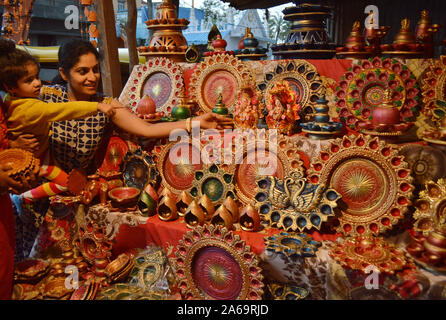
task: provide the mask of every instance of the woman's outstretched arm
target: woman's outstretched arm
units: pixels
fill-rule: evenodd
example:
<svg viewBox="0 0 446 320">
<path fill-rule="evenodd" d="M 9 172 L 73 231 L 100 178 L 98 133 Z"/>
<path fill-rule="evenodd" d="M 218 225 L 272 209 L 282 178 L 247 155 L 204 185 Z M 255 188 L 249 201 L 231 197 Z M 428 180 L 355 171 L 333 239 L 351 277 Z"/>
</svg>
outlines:
<svg viewBox="0 0 446 320">
<path fill-rule="evenodd" d="M 182 129 L 187 130 L 186 120 L 173 122 L 166 122 L 154 124 L 149 124 L 139 118 L 125 107 L 116 107 L 115 114 L 112 118 L 113 123 L 121 129 L 131 134 L 148 138 L 159 138 L 168 137 L 171 131 L 175 129 Z M 192 118 L 192 121 L 199 121 L 201 129 L 231 128 L 232 120 L 217 114 L 211 113 L 208 113 Z"/>
</svg>

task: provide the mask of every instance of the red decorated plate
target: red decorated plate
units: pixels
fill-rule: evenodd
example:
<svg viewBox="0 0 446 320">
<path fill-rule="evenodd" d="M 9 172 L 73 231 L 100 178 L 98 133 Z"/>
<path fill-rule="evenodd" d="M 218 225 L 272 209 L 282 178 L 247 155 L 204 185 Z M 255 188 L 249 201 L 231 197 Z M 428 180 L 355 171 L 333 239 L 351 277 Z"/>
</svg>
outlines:
<svg viewBox="0 0 446 320">
<path fill-rule="evenodd" d="M 237 235 L 220 226 L 210 226 L 198 227 L 184 235 L 183 239 L 179 241 L 175 254 L 175 258 L 171 258 L 171 262 L 175 267 L 178 284 L 184 299 L 249 300 L 257 300 L 262 298 L 263 290 L 263 279 L 256 255 L 251 252 L 249 246 Z"/>
<path fill-rule="evenodd" d="M 252 82 L 252 76 L 249 69 L 238 59 L 232 55 L 224 54 L 220 54 L 214 56 L 206 57 L 203 62 L 199 63 L 196 67 L 190 79 L 190 98 L 196 101 L 201 109 L 206 112 L 211 112 L 217 102 L 218 97 L 221 92 L 224 104 L 228 107 L 230 112 L 233 112 L 238 92 L 245 81 Z"/>
<path fill-rule="evenodd" d="M 273 144 L 270 146 L 269 131 L 258 130 L 257 135 L 249 139 L 244 150 L 242 159 L 235 157 L 236 165 L 235 173 L 236 191 L 238 198 L 245 204 L 252 203 L 256 192 L 258 178 L 266 173 L 277 177 L 282 180 L 289 175 L 290 171 L 298 169 L 303 170 L 303 163 L 300 159 L 300 155 L 291 139 L 287 136 L 281 134 L 277 135 L 277 139 L 271 136 Z M 265 152 L 261 151 L 265 145 Z"/>
<path fill-rule="evenodd" d="M 162 183 L 173 192 L 178 194 L 185 190 L 191 188 L 195 177 L 194 176 L 195 171 L 203 169 L 203 165 L 201 159 L 201 151 L 199 150 L 193 145 L 189 143 L 178 143 L 174 142 L 161 147 L 155 147 L 156 160 L 159 172 L 161 173 L 162 179 Z"/>
<path fill-rule="evenodd" d="M 394 59 L 386 59 L 377 57 L 359 61 L 353 64 L 351 68 L 341 77 L 341 81 L 337 84 L 335 96 L 336 107 L 340 120 L 352 129 L 357 130 L 360 122 L 371 120 L 375 108 L 381 105 L 385 102 L 385 94 L 387 90 L 390 90 L 393 105 L 400 110 L 400 116 L 402 121 L 411 121 L 415 119 L 419 104 L 419 97 L 420 91 L 419 86 L 415 77 L 406 65 Z"/>
<path fill-rule="evenodd" d="M 337 139 L 322 149 L 318 159 L 314 159 L 308 172 L 308 179 L 313 183 L 323 184 L 336 190 L 342 197 L 342 201 L 345 205 L 339 218 L 339 224 L 338 231 L 347 234 L 378 234 L 390 228 L 403 218 L 408 209 L 414 188 L 412 184 L 413 179 L 407 164 L 399 154 L 397 149 L 391 145 L 372 137 L 359 135 Z"/>
</svg>

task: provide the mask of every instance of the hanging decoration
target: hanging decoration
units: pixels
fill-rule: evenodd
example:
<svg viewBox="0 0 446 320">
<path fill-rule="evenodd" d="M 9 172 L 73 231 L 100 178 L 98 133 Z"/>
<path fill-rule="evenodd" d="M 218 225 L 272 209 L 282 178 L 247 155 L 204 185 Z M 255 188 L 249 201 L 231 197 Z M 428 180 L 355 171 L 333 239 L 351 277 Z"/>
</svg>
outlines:
<svg viewBox="0 0 446 320">
<path fill-rule="evenodd" d="M 94 4 L 94 0 L 78 0 L 83 10 L 87 25 L 85 31 L 86 36 L 97 49 L 98 45 L 99 32 L 97 28 L 97 14 L 95 10 Z M 81 26 L 81 34 L 83 37 L 84 30 Z M 82 21 L 82 16 L 80 18 Z"/>
<path fill-rule="evenodd" d="M 31 16 L 33 7 L 35 0 L 4 0 L 0 2 L 0 6 L 3 6 L 2 35 L 3 36 L 14 41 L 18 45 L 30 44 L 29 33 L 29 29 L 31 20 Z"/>
</svg>

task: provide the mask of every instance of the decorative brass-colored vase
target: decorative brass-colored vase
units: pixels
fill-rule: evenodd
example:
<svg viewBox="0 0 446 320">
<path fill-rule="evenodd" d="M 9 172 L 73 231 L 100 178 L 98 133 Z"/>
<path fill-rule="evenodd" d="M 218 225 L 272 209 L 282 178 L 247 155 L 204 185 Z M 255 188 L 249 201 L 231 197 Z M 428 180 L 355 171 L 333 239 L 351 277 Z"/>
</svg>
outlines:
<svg viewBox="0 0 446 320">
<path fill-rule="evenodd" d="M 251 205 L 248 205 L 242 209 L 240 213 L 240 221 L 239 219 L 241 230 L 247 231 L 254 232 L 258 230 L 260 226 L 260 217 L 259 213 L 257 209 Z"/>
<path fill-rule="evenodd" d="M 174 220 L 178 218 L 178 214 L 176 204 L 176 199 L 168 195 L 167 195 L 163 197 L 159 203 L 158 208 L 158 214 L 160 219 L 164 221 L 169 221 Z"/>
<path fill-rule="evenodd" d="M 193 228 L 199 225 L 203 225 L 205 221 L 205 214 L 203 210 L 198 203 L 194 200 L 190 203 L 190 204 L 186 211 L 184 215 L 184 220 L 189 228 Z"/>
<path fill-rule="evenodd" d="M 184 216 L 184 213 L 185 215 L 187 209 L 193 200 L 193 199 L 187 191 L 183 191 L 180 195 L 177 202 L 176 206 L 178 211 L 179 216 Z"/>
<path fill-rule="evenodd" d="M 366 47 L 365 36 L 361 32 L 361 25 L 359 21 L 355 21 L 353 25 L 352 30 L 349 36 L 347 37 L 346 42 L 344 47 L 340 47 L 336 48 L 337 55 L 346 58 L 363 58 L 367 57 L 371 55 L 370 51 L 365 49 L 371 49 Z"/>
<path fill-rule="evenodd" d="M 220 225 L 223 227 L 225 227 L 229 230 L 232 230 L 234 226 L 233 227 L 233 222 L 231 213 L 228 211 L 224 205 L 220 205 L 218 209 L 217 209 L 212 217 L 210 224 L 217 226 Z"/>
<path fill-rule="evenodd" d="M 429 11 L 425 10 L 422 10 L 420 19 L 417 24 L 415 35 L 417 40 L 421 41 L 424 50 L 425 58 L 433 57 L 434 51 L 434 42 L 433 35 L 439 31 L 442 26 L 438 24 L 432 24 L 432 23 L 429 17 Z"/>
</svg>

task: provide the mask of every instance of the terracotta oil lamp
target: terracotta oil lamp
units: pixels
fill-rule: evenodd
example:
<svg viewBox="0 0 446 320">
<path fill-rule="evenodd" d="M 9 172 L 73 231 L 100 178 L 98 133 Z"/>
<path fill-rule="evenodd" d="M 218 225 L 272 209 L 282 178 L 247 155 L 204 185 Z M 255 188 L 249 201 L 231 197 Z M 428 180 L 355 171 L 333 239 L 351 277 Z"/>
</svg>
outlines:
<svg viewBox="0 0 446 320">
<path fill-rule="evenodd" d="M 164 221 L 169 221 L 174 220 L 178 218 L 178 214 L 176 204 L 176 198 L 172 198 L 171 196 L 167 195 L 163 197 L 159 203 L 158 208 L 158 214 L 160 219 Z"/>
<path fill-rule="evenodd" d="M 398 33 L 394 39 L 393 46 L 394 50 L 399 51 L 418 51 L 418 50 L 420 46 L 416 43 L 416 39 L 415 35 L 410 29 L 410 20 L 406 18 L 401 21 L 401 27 Z"/>
<path fill-rule="evenodd" d="M 176 195 L 169 189 L 166 187 L 164 187 L 159 195 L 159 201 L 160 201 L 166 196 L 168 196 L 174 199 L 176 199 Z"/>
<path fill-rule="evenodd" d="M 210 223 L 213 225 L 221 225 L 229 230 L 232 230 L 234 226 L 233 223 L 233 218 L 231 214 L 226 208 L 224 205 L 220 205 L 213 215 Z"/>
<path fill-rule="evenodd" d="M 184 216 L 185 213 L 190 204 L 193 200 L 193 199 L 187 191 L 183 191 L 180 195 L 176 204 L 179 216 Z"/>
<path fill-rule="evenodd" d="M 245 231 L 254 232 L 258 230 L 260 226 L 260 217 L 259 213 L 257 209 L 251 205 L 247 205 L 240 213 L 240 217 L 239 219 L 240 227 Z"/>
<path fill-rule="evenodd" d="M 392 125 L 400 123 L 400 113 L 397 107 L 392 104 L 392 100 L 390 90 L 385 91 L 385 99 L 384 103 L 374 109 L 372 115 L 372 123 L 375 128 L 379 130 L 380 126 Z"/>
<path fill-rule="evenodd" d="M 347 51 L 356 52 L 360 52 L 364 51 L 365 43 L 365 39 L 363 35 L 361 34 L 360 29 L 360 23 L 359 21 L 355 21 L 353 25 L 352 30 L 350 34 L 346 40 L 345 47 Z"/>
<path fill-rule="evenodd" d="M 207 221 L 210 220 L 213 215 L 215 211 L 215 207 L 211 200 L 210 199 L 206 194 L 203 194 L 201 198 L 199 199 L 198 203 L 204 213 L 206 222 Z"/>
<path fill-rule="evenodd" d="M 186 224 L 189 228 L 193 228 L 199 225 L 203 225 L 205 221 L 205 214 L 203 210 L 200 205 L 195 201 L 197 200 L 193 200 L 188 207 L 184 216 L 184 220 Z"/>
<path fill-rule="evenodd" d="M 111 200 L 113 208 L 120 208 L 125 209 L 130 208 L 136 206 L 139 197 L 141 192 L 139 189 L 131 187 L 122 187 L 118 188 L 114 188 L 108 192 L 108 196 Z"/>
<path fill-rule="evenodd" d="M 234 224 L 238 222 L 239 216 L 239 209 L 237 204 L 231 196 L 229 196 L 224 200 L 223 205 L 230 213 L 232 217 L 232 220 Z"/>
</svg>

